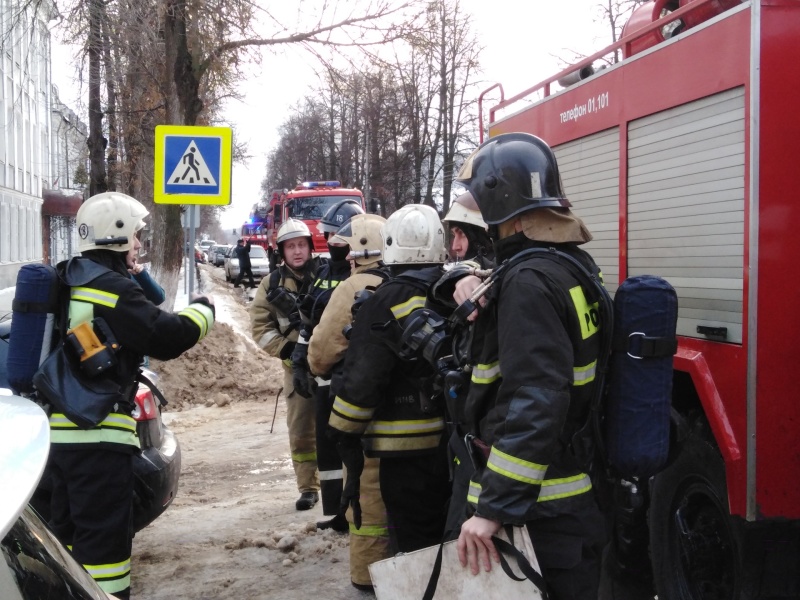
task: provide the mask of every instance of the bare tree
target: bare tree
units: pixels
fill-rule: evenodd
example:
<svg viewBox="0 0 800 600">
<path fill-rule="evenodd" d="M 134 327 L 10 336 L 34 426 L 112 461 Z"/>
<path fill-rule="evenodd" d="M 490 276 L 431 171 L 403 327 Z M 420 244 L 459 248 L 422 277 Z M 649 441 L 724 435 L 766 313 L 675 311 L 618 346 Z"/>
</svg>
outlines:
<svg viewBox="0 0 800 600">
<path fill-rule="evenodd" d="M 648 0 L 604 0 L 604 3 L 598 5 L 599 13 L 598 21 L 604 21 L 608 25 L 611 38 L 611 44 L 617 42 L 621 37 L 623 28 L 633 12 L 637 7 Z M 613 64 L 621 60 L 619 49 L 616 49 L 608 60 Z"/>
<path fill-rule="evenodd" d="M 384 215 L 409 202 L 438 205 L 436 197 L 441 192 L 448 203 L 452 176 L 460 145 L 475 145 L 466 137 L 474 117 L 474 108 L 466 98 L 478 66 L 479 48 L 472 33 L 468 17 L 461 12 L 458 0 L 438 0 L 429 4 L 423 18 L 419 19 L 404 40 L 395 44 L 391 61 L 373 53 L 365 63 L 371 65 L 368 70 L 354 65 L 350 73 L 328 68 L 323 92 L 313 101 L 326 103 L 328 133 L 326 146 L 332 160 L 335 154 L 341 164 L 340 173 L 353 168 L 357 176 L 360 168 L 369 172 L 368 188 L 370 195 L 380 203 L 380 210 Z M 286 184 L 284 167 L 300 164 L 301 158 L 296 154 L 306 140 L 293 135 L 293 128 L 282 129 L 279 148 L 270 157 L 265 189 Z M 294 113 L 284 125 L 297 124 L 302 115 Z M 359 157 L 358 147 L 365 149 Z"/>
<path fill-rule="evenodd" d="M 438 52 L 439 70 L 439 105 L 441 133 L 441 171 L 442 207 L 443 215 L 448 211 L 454 171 L 455 160 L 458 150 L 459 142 L 470 141 L 462 139 L 465 131 L 474 126 L 476 110 L 475 101 L 469 101 L 467 97 L 473 82 L 473 76 L 479 68 L 478 57 L 481 49 L 472 31 L 470 17 L 462 12 L 458 0 L 440 0 L 440 35 Z M 432 183 L 429 179 L 429 191 Z"/>
</svg>

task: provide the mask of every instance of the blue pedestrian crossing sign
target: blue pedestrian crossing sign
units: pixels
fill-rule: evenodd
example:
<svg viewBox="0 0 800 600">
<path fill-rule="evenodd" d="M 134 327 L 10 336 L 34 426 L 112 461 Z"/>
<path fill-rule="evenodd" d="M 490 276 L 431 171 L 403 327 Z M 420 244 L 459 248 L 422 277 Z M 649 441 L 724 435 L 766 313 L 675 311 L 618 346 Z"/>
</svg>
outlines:
<svg viewBox="0 0 800 600">
<path fill-rule="evenodd" d="M 226 205 L 231 203 L 231 176 L 232 134 L 230 128 L 220 127 L 181 126 L 162 125 L 155 128 L 154 202 L 158 204 L 193 204 Z"/>
</svg>

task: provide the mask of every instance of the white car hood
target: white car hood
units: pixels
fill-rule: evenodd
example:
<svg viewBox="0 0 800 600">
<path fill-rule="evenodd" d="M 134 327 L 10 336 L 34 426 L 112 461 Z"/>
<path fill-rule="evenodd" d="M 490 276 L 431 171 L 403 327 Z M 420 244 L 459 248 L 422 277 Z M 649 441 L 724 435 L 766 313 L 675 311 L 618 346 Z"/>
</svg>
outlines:
<svg viewBox="0 0 800 600">
<path fill-rule="evenodd" d="M 0 495 L 0 540 L 4 537 L 24 509 L 31 497 L 43 472 L 49 451 L 50 435 L 48 418 L 42 409 L 32 401 L 22 397 L 13 395 L 1 395 L 8 390 L 0 389 L 0 477 L 3 489 Z"/>
</svg>

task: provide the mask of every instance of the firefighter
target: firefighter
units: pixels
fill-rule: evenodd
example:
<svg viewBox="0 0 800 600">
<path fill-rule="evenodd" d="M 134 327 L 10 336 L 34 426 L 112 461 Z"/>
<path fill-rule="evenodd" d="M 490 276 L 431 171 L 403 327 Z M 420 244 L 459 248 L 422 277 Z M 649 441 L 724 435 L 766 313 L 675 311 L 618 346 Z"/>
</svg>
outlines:
<svg viewBox="0 0 800 600">
<path fill-rule="evenodd" d="M 371 297 L 361 304 L 355 319 L 343 367 L 343 380 L 335 399 L 329 423 L 348 473 L 342 499 L 352 507 L 354 528 L 360 529 L 359 481 L 365 456 L 380 459 L 380 491 L 386 507 L 392 553 L 407 552 L 441 542 L 449 487 L 445 447 L 443 408 L 431 389 L 431 367 L 417 360 L 401 358 L 398 349 L 403 322 L 417 309 L 425 307 L 428 288 L 441 276 L 446 254 L 443 227 L 435 210 L 427 205 L 405 205 L 389 217 L 382 229 L 384 262 L 391 270 L 392 278 L 382 283 Z"/>
<path fill-rule="evenodd" d="M 481 337 L 476 335 L 474 324 L 464 322 L 450 331 L 453 341 L 449 348 L 453 353 L 447 358 L 449 373 L 448 393 L 445 397 L 449 431 L 448 449 L 450 453 L 452 477 L 452 494 L 454 498 L 449 505 L 445 538 L 456 539 L 464 518 L 466 496 L 472 471 L 469 456 L 464 445 L 464 432 L 459 425 L 462 415 L 462 408 L 469 389 L 469 379 L 474 362 L 474 355 L 484 346 Z M 494 267 L 494 252 L 488 230 L 475 199 L 469 191 L 456 197 L 443 220 L 450 228 L 450 257 L 452 261 L 443 277 L 433 286 L 431 293 L 437 302 L 455 308 L 454 296 L 456 283 L 476 269 L 488 271 Z"/>
<path fill-rule="evenodd" d="M 278 230 L 277 243 L 282 262 L 269 276 L 261 281 L 251 307 L 251 335 L 260 347 L 273 356 L 279 357 L 283 361 L 284 375 L 283 393 L 287 403 L 287 421 L 291 454 L 300 496 L 295 504 L 297 510 L 310 510 L 319 501 L 315 432 L 315 409 L 311 395 L 304 396 L 294 388 L 291 356 L 297 342 L 301 323 L 298 303 L 301 296 L 307 293 L 315 279 L 320 263 L 319 258 L 312 258 L 312 238 L 308 227 L 301 221 L 289 218 Z"/>
<path fill-rule="evenodd" d="M 477 468 L 472 478 L 467 499 L 472 516 L 463 523 L 457 545 L 460 561 L 475 574 L 482 567 L 488 571 L 499 556 L 491 538 L 503 524 L 527 525 L 551 599 L 597 599 L 602 549 L 605 541 L 604 523 L 585 467 L 571 447 L 574 436 L 587 419 L 600 343 L 599 324 L 580 282 L 566 259 L 542 257 L 542 253 L 517 254 L 531 248 L 557 249 L 569 255 L 593 273 L 600 274 L 592 258 L 577 246 L 592 239 L 582 222 L 569 211 L 570 204 L 563 191 L 554 154 L 544 141 L 525 133 L 499 135 L 480 146 L 466 162 L 457 178 L 475 197 L 495 245 L 498 262 L 510 260 L 502 278 L 493 285 L 486 305 L 480 309 L 475 326 L 483 333 L 483 350 L 472 373 L 462 426 L 475 439 L 469 444 Z M 458 283 L 455 298 L 460 301 L 477 282 L 468 277 Z"/>
<path fill-rule="evenodd" d="M 51 442 L 48 469 L 53 484 L 50 525 L 54 533 L 105 592 L 119 598 L 129 598 L 131 553 L 133 533 L 132 520 L 134 478 L 131 458 L 140 448 L 135 421 L 132 416 L 140 362 L 145 354 L 164 361 L 175 358 L 201 340 L 214 325 L 214 308 L 210 298 L 195 296 L 187 307 L 175 314 L 162 311 L 146 298 L 142 288 L 130 278 L 127 262 L 128 253 L 141 247 L 138 236 L 148 212 L 142 204 L 126 194 L 111 192 L 92 196 L 80 206 L 76 218 L 81 256 L 58 264 L 59 274 L 69 287 L 67 330 L 87 321 L 99 328 L 103 321 L 120 346 L 115 355 L 116 364 L 107 374 L 120 386 L 119 398 L 109 414 L 96 428 L 81 429 L 58 412 L 50 414 Z"/>
<path fill-rule="evenodd" d="M 332 529 L 342 532 L 347 531 L 347 521 L 339 510 L 342 488 L 342 464 L 334 443 L 325 435 L 330 411 L 330 378 L 327 372 L 320 374 L 312 383 L 307 360 L 308 344 L 332 293 L 338 284 L 350 275 L 351 265 L 347 257 L 349 249 L 345 243 L 332 241 L 331 236 L 353 216 L 364 212 L 359 203 L 353 199 L 344 199 L 328 209 L 318 225 L 318 230 L 325 235 L 331 259 L 322 262 L 313 284 L 300 304 L 300 315 L 303 322 L 292 356 L 293 384 L 295 392 L 307 397 L 313 393 L 316 413 L 316 447 L 323 515 L 334 516 L 330 520 L 317 523 L 320 529 Z"/>
<path fill-rule="evenodd" d="M 369 288 L 374 289 L 388 277 L 388 272 L 381 270 L 382 241 L 381 232 L 385 219 L 377 215 L 365 214 L 355 216 L 332 237 L 332 243 L 342 243 L 347 247 L 354 264 L 353 272 L 347 280 L 341 282 L 334 290 L 310 341 L 308 356 L 309 366 L 314 374 L 329 374 L 332 382 L 330 400 L 326 407 L 328 419 L 335 395 L 339 391 L 342 375 L 343 361 L 349 342 L 343 330 L 350 325 L 352 318 L 352 308 L 356 295 Z M 351 523 L 349 527 L 343 513 L 335 518 L 343 520 L 350 533 L 350 573 L 352 585 L 358 589 L 368 590 L 373 588 L 368 568 L 369 564 L 389 557 L 388 525 L 386 521 L 386 511 L 381 495 L 378 477 L 380 458 L 365 458 L 360 483 L 361 526 L 357 528 Z M 318 427 L 325 427 L 317 420 Z"/>
<path fill-rule="evenodd" d="M 482 270 L 493 266 L 491 259 L 493 253 L 491 241 L 488 235 L 486 222 L 484 222 L 477 204 L 470 193 L 466 192 L 456 198 L 442 221 L 448 225 L 451 240 L 450 245 L 450 259 L 456 262 L 469 258 Z"/>
</svg>

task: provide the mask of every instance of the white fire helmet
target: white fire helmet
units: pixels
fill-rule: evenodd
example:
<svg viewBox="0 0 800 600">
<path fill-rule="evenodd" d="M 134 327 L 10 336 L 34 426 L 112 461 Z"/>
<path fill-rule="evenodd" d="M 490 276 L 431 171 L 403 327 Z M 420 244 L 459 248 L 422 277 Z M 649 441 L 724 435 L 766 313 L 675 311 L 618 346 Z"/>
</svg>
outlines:
<svg viewBox="0 0 800 600">
<path fill-rule="evenodd" d="M 441 221 L 453 225 L 460 223 L 462 224 L 473 225 L 485 230 L 489 229 L 483 219 L 477 203 L 470 192 L 466 192 L 455 199 L 452 204 L 446 215 Z"/>
<path fill-rule="evenodd" d="M 381 231 L 386 221 L 382 216 L 373 214 L 355 214 L 347 223 L 343 225 L 329 241 L 331 243 L 343 243 L 349 246 L 351 252 L 357 265 L 373 264 L 381 260 L 383 245 Z"/>
<path fill-rule="evenodd" d="M 279 229 L 277 235 L 277 242 L 279 246 L 284 242 L 295 238 L 302 237 L 308 238 L 310 248 L 312 244 L 312 235 L 306 224 L 302 221 L 291 218 L 289 218 Z"/>
<path fill-rule="evenodd" d="M 444 228 L 435 209 L 429 206 L 420 204 L 409 204 L 402 207 L 391 215 L 387 220 L 382 230 L 384 245 L 383 261 L 388 265 L 403 264 L 437 264 L 444 263 L 447 258 L 447 250 L 445 245 Z"/>
<path fill-rule="evenodd" d="M 147 209 L 133 197 L 117 192 L 106 192 L 89 197 L 80 207 L 77 213 L 76 222 L 79 238 L 78 248 L 80 252 L 91 250 L 110 250 L 118 252 L 126 252 L 134 247 L 134 235 L 146 225 L 143 220 L 148 214 Z"/>
</svg>

